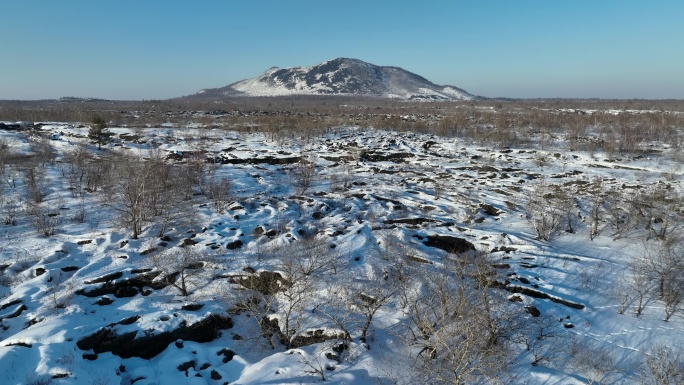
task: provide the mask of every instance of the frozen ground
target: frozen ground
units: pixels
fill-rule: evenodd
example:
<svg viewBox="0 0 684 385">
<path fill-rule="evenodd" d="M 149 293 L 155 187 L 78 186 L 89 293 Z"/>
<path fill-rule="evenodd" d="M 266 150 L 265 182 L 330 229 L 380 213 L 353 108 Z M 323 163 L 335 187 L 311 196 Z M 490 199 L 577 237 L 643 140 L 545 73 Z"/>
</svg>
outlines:
<svg viewBox="0 0 684 385">
<path fill-rule="evenodd" d="M 485 290 L 512 301 L 502 306 L 524 325 L 543 325 L 545 338 L 536 338 L 539 328 L 522 328 L 524 336 L 507 334 L 504 342 L 511 352 L 502 382 L 525 384 L 635 383 L 643 380 L 643 360 L 659 344 L 677 353 L 684 351 L 684 314 L 678 310 L 665 322 L 663 300 L 649 292 L 642 315 L 636 317 L 633 295 L 621 315 L 618 291 L 634 291 L 621 283 L 630 280 L 629 261 L 664 242 L 653 235 L 664 219 L 647 218 L 654 231 L 637 221 L 618 235 L 606 202 L 594 240 L 590 240 L 592 196 L 628 198 L 664 186 L 672 194 L 683 194 L 682 167 L 671 149 L 654 146 L 651 154 L 641 156 L 579 152 L 568 149 L 489 148 L 451 138 L 428 135 L 342 128 L 306 142 L 297 138 L 273 140 L 264 135 L 201 129 L 143 129 L 112 128 L 113 141 L 99 150 L 86 137 L 88 128 L 54 122 L 33 131 L 0 131 L 0 138 L 15 153 L 30 155 L 40 137 L 54 149 L 54 160 L 44 160 L 48 185 L 44 203 L 59 219 L 53 237 L 38 235 L 25 214 L 24 169 L 6 163 L 4 173 L 3 204 L 17 206 L 16 223 L 0 225 L 0 384 L 296 384 L 326 381 L 332 384 L 414 384 L 438 381 L 415 369 L 419 350 L 409 334 L 414 328 L 399 290 L 393 291 L 373 316 L 365 339 L 361 335 L 363 322 L 348 322 L 349 338 L 336 334 L 341 329 L 322 314 L 331 308 L 362 309 L 364 304 L 346 307 L 335 301 L 340 291 L 355 290 L 377 300 L 399 265 L 412 275 L 405 293 L 414 293 L 428 277 L 452 268 L 461 255 L 430 246 L 430 237 L 447 236 L 469 241 L 477 251 L 464 258 L 485 258 L 507 290 L 495 285 Z M 64 185 L 65 155 L 83 143 L 96 157 L 118 152 L 148 156 L 153 149 L 177 156 L 167 162 L 179 162 L 191 152 L 223 161 L 214 171 L 230 180 L 230 200 L 219 211 L 206 196 L 194 196 L 190 203 L 198 215 L 193 224 L 172 225 L 160 240 L 155 221 L 146 222 L 139 240 L 117 221 L 99 192 L 75 198 Z M 250 307 L 246 281 L 264 272 L 278 272 L 287 279 L 286 262 L 291 257 L 318 266 L 301 281 L 312 285 L 299 299 L 291 295 L 301 282 L 276 281 L 280 289 L 258 298 L 269 300 L 266 319 L 284 320 L 290 315 L 295 337 L 310 331 L 333 338 L 288 348 L 275 336 L 264 338 Z M 562 226 L 544 241 L 533 228 L 529 204 L 542 188 L 557 185 L 571 197 L 572 233 Z M 184 296 L 172 285 L 162 285 L 162 267 L 152 262 L 152 254 L 187 249 L 200 250 L 201 268 L 191 270 L 189 296 Z M 681 204 L 667 212 L 667 238 L 672 240 L 682 226 Z M 309 186 L 303 184 L 299 156 L 316 165 Z M 581 359 L 576 347 L 582 345 L 593 363 Z M 124 282 L 125 291 L 104 290 Z M 77 211 L 85 213 L 82 222 L 73 218 Z M 540 318 L 530 315 L 529 308 L 539 310 Z M 547 358 L 532 366 L 536 355 Z M 195 244 L 180 248 L 187 238 Z"/>
</svg>

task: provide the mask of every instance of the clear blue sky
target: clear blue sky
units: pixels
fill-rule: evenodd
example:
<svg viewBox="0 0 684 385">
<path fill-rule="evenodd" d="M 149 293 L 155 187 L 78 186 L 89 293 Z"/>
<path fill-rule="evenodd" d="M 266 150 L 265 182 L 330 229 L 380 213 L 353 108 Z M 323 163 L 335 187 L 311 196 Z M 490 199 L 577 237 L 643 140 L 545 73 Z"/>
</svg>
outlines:
<svg viewBox="0 0 684 385">
<path fill-rule="evenodd" d="M 520 97 L 684 98 L 684 0 L 530 0 L 358 1 L 290 0 L 210 1 L 0 0 L 0 99 L 30 99 L 72 96 L 129 99 L 167 98 L 191 94 L 203 88 L 214 88 L 257 75 L 272 66 L 286 67 L 310 65 L 338 57 L 353 57 L 375 64 L 398 66 L 423 76 L 436 83 L 455 85 L 480 96 Z"/>
</svg>

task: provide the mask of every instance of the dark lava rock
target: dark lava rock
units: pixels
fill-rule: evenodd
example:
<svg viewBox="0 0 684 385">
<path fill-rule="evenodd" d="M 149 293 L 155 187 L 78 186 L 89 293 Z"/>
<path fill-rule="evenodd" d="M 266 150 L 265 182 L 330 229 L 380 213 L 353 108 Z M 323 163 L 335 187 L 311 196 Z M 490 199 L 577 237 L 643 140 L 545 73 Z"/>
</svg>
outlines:
<svg viewBox="0 0 684 385">
<path fill-rule="evenodd" d="M 479 205 L 481 209 L 482 209 L 485 214 L 493 216 L 497 216 L 501 214 L 502 212 L 490 204 L 484 203 Z"/>
<path fill-rule="evenodd" d="M 193 360 L 191 360 L 181 364 L 176 368 L 180 371 L 183 372 L 185 372 L 185 375 L 188 376 L 188 372 L 190 368 L 195 369 L 195 361 Z"/>
<path fill-rule="evenodd" d="M 238 239 L 238 240 L 226 244 L 226 248 L 230 250 L 233 250 L 241 248 L 243 245 L 243 241 L 242 241 Z"/>
<path fill-rule="evenodd" d="M 360 155 L 361 159 L 371 162 L 375 162 L 390 161 L 396 163 L 401 163 L 405 162 L 405 159 L 414 157 L 414 155 L 410 153 L 381 153 L 365 152 Z"/>
<path fill-rule="evenodd" d="M 44 274 L 47 270 L 45 268 L 41 267 L 35 269 L 35 276 L 40 276 Z"/>
<path fill-rule="evenodd" d="M 180 247 L 192 246 L 193 245 L 197 244 L 197 242 L 191 238 L 185 238 L 181 243 Z"/>
<path fill-rule="evenodd" d="M 92 280 L 86 281 L 84 282 L 87 284 L 103 283 L 115 280 L 120 278 L 123 276 L 123 272 L 117 272 L 111 274 L 105 275 Z"/>
<path fill-rule="evenodd" d="M 236 354 L 231 350 L 226 348 L 224 348 L 217 352 L 218 357 L 219 356 L 223 355 L 225 357 L 222 359 L 223 363 L 227 363 L 231 361 Z"/>
<path fill-rule="evenodd" d="M 534 298 L 544 299 L 548 299 L 555 303 L 557 303 L 576 309 L 580 310 L 586 307 L 582 304 L 576 303 L 556 297 L 550 295 L 546 293 L 526 287 L 524 287 L 513 285 L 504 285 L 504 289 L 512 293 L 520 293 L 528 296 Z"/>
<path fill-rule="evenodd" d="M 541 314 L 540 310 L 534 306 L 526 306 L 525 308 L 526 312 L 532 316 L 533 317 L 539 317 Z"/>
<path fill-rule="evenodd" d="M 264 321 L 264 329 L 274 334 L 283 345 L 289 346 L 289 348 L 296 348 L 313 344 L 334 340 L 350 340 L 350 336 L 346 333 L 340 330 L 323 329 L 309 330 L 302 334 L 297 335 L 291 339 L 282 332 L 277 318 L 271 318 Z"/>
<path fill-rule="evenodd" d="M 412 261 L 420 263 L 428 264 L 432 264 L 433 263 L 429 260 L 418 256 L 412 255 L 407 255 L 407 258 Z"/>
<path fill-rule="evenodd" d="M 510 302 L 523 302 L 523 298 L 520 296 L 516 294 L 514 295 L 512 295 L 509 299 Z"/>
<path fill-rule="evenodd" d="M 516 248 L 504 246 L 499 246 L 501 247 L 495 247 L 491 252 L 493 253 L 502 251 L 507 254 L 511 252 L 513 252 L 517 250 Z"/>
<path fill-rule="evenodd" d="M 28 343 L 22 342 L 12 342 L 5 345 L 3 346 L 18 346 L 22 347 L 31 348 L 32 346 L 33 345 Z"/>
<path fill-rule="evenodd" d="M 0 310 L 3 310 L 12 306 L 22 303 L 22 300 L 20 299 L 16 299 L 14 300 L 13 300 L 0 306 Z"/>
<path fill-rule="evenodd" d="M 233 158 L 222 156 L 214 159 L 214 162 L 218 163 L 227 164 L 259 164 L 280 165 L 291 164 L 300 162 L 301 158 L 299 157 L 279 157 L 267 156 L 259 158 Z"/>
<path fill-rule="evenodd" d="M 293 348 L 297 348 L 327 341 L 334 340 L 340 340 L 349 339 L 349 336 L 345 333 L 341 331 L 334 332 L 329 330 L 319 329 L 315 329 L 317 330 L 308 331 L 301 335 L 297 335 L 291 340 L 290 345 Z"/>
<path fill-rule="evenodd" d="M 156 251 L 157 251 L 157 248 L 153 248 L 147 249 L 141 252 L 140 255 L 143 256 L 147 255 Z"/>
<path fill-rule="evenodd" d="M 435 220 L 427 218 L 403 218 L 401 219 L 397 219 L 389 220 L 385 221 L 385 224 L 391 225 L 392 224 L 403 224 L 416 225 L 420 225 L 424 223 L 431 223 L 435 222 Z"/>
<path fill-rule="evenodd" d="M 475 250 L 474 245 L 468 241 L 462 238 L 455 237 L 443 235 L 430 235 L 423 242 L 426 246 L 438 248 L 446 251 L 450 253 L 459 254 Z"/>
<path fill-rule="evenodd" d="M 21 304 L 11 313 L 0 317 L 0 321 L 4 319 L 14 318 L 19 317 L 26 309 L 27 311 L 27 306 L 23 304 Z"/>
<path fill-rule="evenodd" d="M 76 266 L 66 266 L 61 268 L 61 271 L 65 272 L 69 272 L 78 270 L 80 268 Z"/>
<path fill-rule="evenodd" d="M 530 284 L 530 282 L 527 278 L 523 277 L 517 277 L 518 281 L 524 284 Z"/>
<path fill-rule="evenodd" d="M 181 307 L 181 310 L 190 311 L 196 311 L 201 309 L 202 307 L 203 309 L 204 304 L 186 304 Z"/>
<path fill-rule="evenodd" d="M 201 261 L 197 261 L 199 262 L 193 262 L 185 266 L 186 269 L 193 270 L 197 270 L 203 268 L 205 264 Z"/>
<path fill-rule="evenodd" d="M 137 336 L 138 332 L 134 331 L 119 335 L 111 328 L 102 328 L 97 332 L 78 341 L 77 345 L 80 350 L 92 350 L 97 354 L 105 352 L 109 352 L 122 358 L 139 357 L 145 359 L 151 359 L 166 349 L 168 345 L 180 339 L 185 341 L 204 342 L 209 342 L 217 338 L 221 329 L 227 329 L 233 327 L 232 318 L 215 315 L 211 315 L 201 321 L 191 325 L 182 324 L 178 329 L 157 334 Z"/>
<path fill-rule="evenodd" d="M 43 321 L 45 319 L 39 318 L 31 318 L 26 324 L 25 329 L 30 327 L 38 323 Z"/>
<path fill-rule="evenodd" d="M 120 325 L 130 325 L 134 323 L 142 317 L 138 315 L 137 315 L 123 319 L 115 324 L 109 325 L 112 326 L 113 326 L 117 324 Z"/>
<path fill-rule="evenodd" d="M 111 298 L 107 297 L 102 297 L 95 303 L 98 305 L 103 306 L 108 305 L 114 302 Z"/>
<path fill-rule="evenodd" d="M 172 276 L 165 280 L 153 281 L 161 272 L 150 272 L 135 276 L 130 278 L 115 282 L 108 280 L 101 287 L 89 290 L 83 289 L 76 291 L 76 294 L 88 297 L 98 297 L 104 295 L 111 294 L 118 298 L 134 297 L 137 293 L 142 292 L 144 287 L 149 287 L 156 290 L 162 289 L 175 281 L 176 276 Z M 102 281 L 103 277 L 94 280 L 85 282 L 88 284 Z M 118 272 L 111 275 L 108 277 L 116 276 L 121 277 L 122 273 Z"/>
<path fill-rule="evenodd" d="M 263 271 L 257 275 L 239 276 L 231 278 L 231 282 L 241 285 L 246 288 L 255 290 L 265 294 L 274 294 L 281 291 L 284 291 L 292 285 L 289 281 L 283 278 L 282 274 L 275 272 Z"/>
</svg>

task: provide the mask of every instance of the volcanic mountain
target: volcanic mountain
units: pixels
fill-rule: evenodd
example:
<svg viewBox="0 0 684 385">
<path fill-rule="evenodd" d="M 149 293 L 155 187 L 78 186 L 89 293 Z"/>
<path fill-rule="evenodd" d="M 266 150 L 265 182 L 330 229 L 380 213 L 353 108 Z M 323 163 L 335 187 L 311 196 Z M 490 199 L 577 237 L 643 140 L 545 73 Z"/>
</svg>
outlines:
<svg viewBox="0 0 684 385">
<path fill-rule="evenodd" d="M 244 96 L 279 96 L 302 95 L 349 95 L 414 100 L 470 100 L 478 98 L 457 87 L 437 85 L 420 76 L 398 67 L 374 65 L 357 59 L 338 58 L 312 66 L 284 68 L 273 67 L 256 77 L 240 81 L 221 88 L 201 90 L 192 97 L 213 98 Z"/>
</svg>

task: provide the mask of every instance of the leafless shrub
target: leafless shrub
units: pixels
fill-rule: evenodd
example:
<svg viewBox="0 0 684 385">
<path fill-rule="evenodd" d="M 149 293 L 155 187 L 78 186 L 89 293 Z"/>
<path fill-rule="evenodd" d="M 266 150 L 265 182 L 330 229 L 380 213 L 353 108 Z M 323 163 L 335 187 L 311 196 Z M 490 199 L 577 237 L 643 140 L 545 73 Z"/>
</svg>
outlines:
<svg viewBox="0 0 684 385">
<path fill-rule="evenodd" d="M 658 242 L 654 244 L 645 244 L 642 253 L 634 257 L 638 266 L 640 271 L 650 279 L 650 286 L 664 303 L 664 309 L 665 313 L 664 320 L 668 322 L 672 315 L 678 311 L 684 299 L 684 262 L 681 257 L 682 249 L 682 243 L 679 237 L 675 237 L 666 242 Z"/>
<path fill-rule="evenodd" d="M 413 298 L 407 312 L 412 326 L 407 340 L 410 344 L 419 348 L 418 358 L 416 362 L 417 368 L 423 375 L 426 383 L 467 383 L 484 381 L 495 382 L 500 379 L 509 362 L 509 346 L 500 333 L 514 333 L 506 325 L 510 325 L 509 313 L 503 310 L 502 306 L 506 306 L 506 300 L 492 295 L 488 284 L 490 277 L 482 269 L 472 266 L 468 270 L 472 274 L 456 273 L 443 274 L 437 271 L 431 271 L 423 276 L 424 280 L 423 286 Z"/>
<path fill-rule="evenodd" d="M 18 202 L 14 200 L 4 196 L 0 196 L 0 214 L 2 217 L 2 222 L 6 225 L 11 225 L 13 226 L 17 224 L 17 218 L 20 211 L 20 207 Z"/>
<path fill-rule="evenodd" d="M 230 183 L 227 178 L 215 176 L 206 182 L 206 196 L 211 199 L 215 210 L 219 213 L 225 213 L 230 203 Z"/>
<path fill-rule="evenodd" d="M 640 382 L 645 385 L 672 385 L 684 383 L 684 355 L 680 350 L 676 350 L 663 345 L 654 345 L 644 354 L 645 362 L 640 373 Z"/>
<path fill-rule="evenodd" d="M 628 265 L 630 274 L 628 275 L 628 279 L 626 286 L 634 299 L 635 305 L 635 313 L 637 317 L 642 314 L 645 306 L 651 299 L 653 288 L 653 286 L 648 267 L 643 261 L 637 258 L 633 258 Z"/>
<path fill-rule="evenodd" d="M 54 235 L 61 220 L 59 213 L 50 210 L 49 206 L 40 204 L 29 204 L 26 209 L 26 214 L 29 219 L 31 224 L 38 233 L 46 237 L 50 237 Z"/>
<path fill-rule="evenodd" d="M 44 167 L 36 166 L 34 167 L 30 167 L 26 172 L 24 181 L 27 193 L 28 199 L 37 204 L 42 202 L 49 192 L 49 186 Z"/>
<path fill-rule="evenodd" d="M 303 195 L 310 187 L 316 174 L 316 165 L 314 157 L 303 152 L 300 155 L 300 160 L 296 163 L 290 171 L 289 175 L 292 179 L 295 191 L 295 195 Z"/>
<path fill-rule="evenodd" d="M 619 277 L 615 279 L 614 284 L 610 288 L 607 295 L 611 298 L 619 302 L 618 314 L 623 314 L 631 305 L 635 298 L 634 293 L 630 285 L 632 284 L 631 277 L 628 277 L 628 273 L 622 272 Z"/>
<path fill-rule="evenodd" d="M 198 275 L 202 272 L 207 256 L 197 248 L 202 246 L 188 246 L 181 248 L 174 248 L 165 250 L 161 252 L 153 252 L 149 254 L 149 258 L 153 267 L 162 273 L 162 279 L 178 290 L 181 296 L 189 296 L 191 289 L 196 288 Z"/>
<path fill-rule="evenodd" d="M 48 139 L 40 138 L 34 138 L 30 142 L 30 147 L 35 159 L 38 164 L 53 163 L 56 158 L 57 154 L 54 148 Z"/>
<path fill-rule="evenodd" d="M 564 352 L 566 336 L 562 332 L 562 323 L 559 322 L 559 315 L 551 310 L 536 317 L 519 318 L 517 327 L 513 332 L 511 340 L 517 343 L 521 343 L 532 356 L 531 366 L 543 365 L 553 367 L 558 367 L 562 363 Z"/>
<path fill-rule="evenodd" d="M 118 215 L 119 223 L 133 231 L 132 237 L 136 240 L 141 233 L 144 225 L 153 221 L 159 225 L 159 234 L 162 235 L 170 224 L 183 222 L 188 219 L 192 219 L 192 212 L 189 208 L 190 202 L 186 200 L 190 186 L 186 185 L 180 177 L 178 168 L 164 161 L 160 153 L 152 152 L 148 160 L 129 155 L 116 155 L 109 160 L 115 164 L 108 178 L 107 194 L 102 195 L 103 204 L 113 209 Z"/>
<path fill-rule="evenodd" d="M 545 180 L 540 180 L 535 182 L 528 196 L 526 203 L 527 218 L 535 231 L 538 239 L 547 241 L 558 235 L 565 221 L 571 224 L 571 220 L 568 216 L 570 201 L 560 187 L 548 184 Z"/>
<path fill-rule="evenodd" d="M 585 381 L 588 385 L 610 383 L 614 383 L 624 375 L 624 371 L 620 366 L 612 350 L 604 345 L 587 339 L 576 338 L 572 340 L 569 351 L 570 357 L 570 367 L 577 371 L 583 376 Z"/>
</svg>

